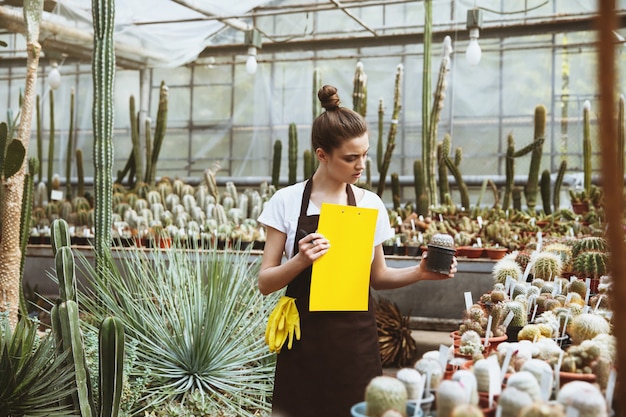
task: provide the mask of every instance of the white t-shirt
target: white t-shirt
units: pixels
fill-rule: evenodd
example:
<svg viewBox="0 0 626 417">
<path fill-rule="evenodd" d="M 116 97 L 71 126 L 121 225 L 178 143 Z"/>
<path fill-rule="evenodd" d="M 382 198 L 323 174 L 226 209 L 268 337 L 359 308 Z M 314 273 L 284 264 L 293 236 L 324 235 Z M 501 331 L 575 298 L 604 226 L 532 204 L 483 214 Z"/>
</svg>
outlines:
<svg viewBox="0 0 626 417">
<path fill-rule="evenodd" d="M 285 256 L 290 259 L 293 255 L 293 248 L 304 189 L 305 181 L 279 189 L 265 205 L 258 219 L 259 222 L 267 226 L 274 228 L 287 235 L 285 246 Z M 377 246 L 386 240 L 394 237 L 395 233 L 390 224 L 387 210 L 383 202 L 378 195 L 365 189 L 365 194 L 357 203 L 357 207 L 362 207 L 378 209 L 378 215 L 376 228 L 374 238 L 374 246 Z M 310 201 L 306 215 L 319 215 L 321 210 Z"/>
</svg>

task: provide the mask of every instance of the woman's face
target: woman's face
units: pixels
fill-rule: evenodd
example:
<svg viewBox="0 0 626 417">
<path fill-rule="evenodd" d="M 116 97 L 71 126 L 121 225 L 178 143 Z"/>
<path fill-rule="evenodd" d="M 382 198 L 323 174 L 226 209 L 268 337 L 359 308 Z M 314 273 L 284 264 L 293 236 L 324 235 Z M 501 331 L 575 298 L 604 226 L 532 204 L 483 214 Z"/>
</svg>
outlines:
<svg viewBox="0 0 626 417">
<path fill-rule="evenodd" d="M 339 148 L 333 150 L 328 157 L 328 163 L 327 167 L 331 175 L 338 181 L 353 184 L 359 180 L 366 165 L 366 160 L 368 155 L 369 145 L 369 139 L 366 132 L 364 135 L 344 142 Z"/>
</svg>

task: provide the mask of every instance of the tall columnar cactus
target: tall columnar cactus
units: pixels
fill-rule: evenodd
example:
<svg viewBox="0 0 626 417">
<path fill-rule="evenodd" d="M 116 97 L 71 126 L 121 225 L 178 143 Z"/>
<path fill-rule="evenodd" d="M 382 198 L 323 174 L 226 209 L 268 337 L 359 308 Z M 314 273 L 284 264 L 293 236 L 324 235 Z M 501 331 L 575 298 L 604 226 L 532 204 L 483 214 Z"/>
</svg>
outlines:
<svg viewBox="0 0 626 417">
<path fill-rule="evenodd" d="M 461 206 L 466 210 L 470 210 L 469 192 L 467 186 L 464 181 L 461 173 L 458 167 L 462 158 L 462 153 L 461 148 L 457 147 L 455 151 L 455 162 L 449 157 L 450 145 L 450 136 L 446 135 L 443 140 L 442 145 L 442 153 L 441 153 L 443 161 L 455 179 L 460 193 L 461 201 Z"/>
<path fill-rule="evenodd" d="M 439 143 L 437 146 L 437 164 L 438 162 L 439 197 L 440 201 L 445 201 L 445 196 L 450 194 L 450 186 L 448 178 L 448 169 L 446 164 L 443 158 L 443 144 Z"/>
<path fill-rule="evenodd" d="M 391 160 L 392 153 L 395 147 L 395 140 L 397 132 L 399 115 L 401 107 L 401 84 L 403 72 L 403 67 L 401 64 L 397 66 L 394 89 L 394 102 L 391 123 L 388 135 L 385 152 L 381 166 L 377 191 L 377 195 L 382 196 L 384 191 L 386 176 Z"/>
<path fill-rule="evenodd" d="M 507 148 L 505 162 L 505 189 L 503 199 L 503 203 L 502 208 L 505 210 L 509 209 L 511 202 L 512 194 L 514 186 L 514 176 L 515 152 L 514 139 L 512 133 L 507 136 Z"/>
<path fill-rule="evenodd" d="M 41 163 L 43 160 L 43 140 L 42 131 L 41 108 L 40 97 L 38 94 L 36 97 L 36 135 L 37 153 L 37 157 L 40 162 L 39 167 L 37 173 L 37 182 L 43 182 L 43 164 Z"/>
<path fill-rule="evenodd" d="M 367 79 L 362 62 L 357 62 L 353 83 L 353 110 L 360 114 L 361 116 L 366 117 L 367 103 Z"/>
<path fill-rule="evenodd" d="M 277 189 L 279 188 L 280 176 L 281 161 L 282 155 L 282 143 L 280 139 L 279 139 L 274 142 L 273 154 L 272 173 L 272 177 L 271 184 Z"/>
<path fill-rule="evenodd" d="M 394 209 L 397 210 L 401 207 L 401 193 L 400 188 L 401 190 L 400 182 L 398 173 L 393 172 L 390 177 L 391 178 L 392 194 L 392 200 Z"/>
<path fill-rule="evenodd" d="M 319 100 L 317 95 L 322 86 L 321 68 L 315 67 L 313 71 L 313 76 L 312 83 L 313 87 L 312 96 L 312 118 L 314 119 L 318 117 L 322 112 L 322 108 Z"/>
<path fill-rule="evenodd" d="M 312 175 L 314 171 L 313 170 L 313 158 L 312 153 L 310 149 L 306 149 L 303 153 L 303 178 L 306 179 L 311 178 Z"/>
<path fill-rule="evenodd" d="M 157 113 L 157 117 L 153 141 L 151 142 L 146 138 L 146 146 L 151 145 L 151 151 L 147 156 L 147 163 L 144 181 L 148 184 L 153 185 L 155 184 L 156 172 L 156 167 L 162 145 L 165 135 L 167 125 L 168 103 L 169 90 L 164 81 L 162 81 L 160 87 L 159 103 Z M 146 133 L 148 133 L 150 129 L 146 129 Z"/>
<path fill-rule="evenodd" d="M 49 108 L 50 112 L 49 131 L 48 155 L 47 162 L 47 175 L 48 197 L 49 198 L 53 188 L 52 184 L 53 180 L 54 166 L 54 161 L 55 133 L 55 124 L 54 101 L 54 90 L 50 89 L 49 92 Z"/>
<path fill-rule="evenodd" d="M 556 177 L 554 186 L 553 205 L 555 212 L 559 210 L 560 206 L 560 195 L 564 177 L 567 167 L 567 159 L 562 160 Z"/>
<path fill-rule="evenodd" d="M 66 156 L 66 199 L 71 200 L 72 196 L 71 174 L 72 166 L 73 153 L 74 121 L 75 93 L 73 87 L 70 96 L 70 107 L 68 136 L 68 140 Z"/>
<path fill-rule="evenodd" d="M 288 180 L 289 184 L 295 184 L 296 180 L 297 170 L 298 144 L 297 127 L 295 123 L 290 123 L 289 128 L 288 155 Z"/>
<path fill-rule="evenodd" d="M 39 28 L 43 7 L 43 0 L 25 0 L 23 4 L 24 19 L 26 26 L 26 38 L 27 64 L 24 97 L 21 103 L 20 119 L 17 129 L 17 137 L 10 142 L 7 155 L 15 159 L 15 166 L 6 159 L 0 172 L 2 192 L 1 208 L 2 216 L 0 222 L 2 239 L 0 244 L 0 292 L 4 297 L 4 301 L 0 307 L 4 312 L 8 308 L 9 323 L 13 328 L 17 324 L 20 295 L 21 291 L 20 268 L 22 256 L 20 246 L 20 223 L 14 220 L 20 218 L 21 214 L 25 176 L 25 157 L 28 153 L 28 146 L 31 132 L 37 75 L 37 71 L 41 47 L 38 42 L 39 34 Z M 22 158 L 14 158 L 20 155 Z"/>
<path fill-rule="evenodd" d="M 20 220 L 20 247 L 21 251 L 20 272 L 20 289 L 23 285 L 24 269 L 27 248 L 30 232 L 33 203 L 34 186 L 34 182 L 33 178 L 38 169 L 39 161 L 35 158 L 30 158 L 28 164 L 29 168 L 28 171 L 25 175 L 23 196 L 22 201 L 22 208 Z M 28 315 L 28 306 L 27 306 L 23 291 L 20 291 L 20 314 L 24 315 Z"/>
<path fill-rule="evenodd" d="M 426 216 L 429 210 L 429 203 L 428 196 L 426 190 L 426 181 L 424 177 L 424 172 L 422 160 L 414 160 L 413 169 L 414 179 L 414 183 L 416 199 L 416 212 L 421 215 Z"/>
<path fill-rule="evenodd" d="M 383 99 L 381 98 L 379 99 L 378 114 L 378 124 L 377 122 L 378 129 L 378 133 L 376 153 L 376 167 L 379 173 L 382 167 L 383 162 L 384 150 L 384 115 L 385 111 L 384 108 Z"/>
<path fill-rule="evenodd" d="M 583 162 L 584 184 L 584 190 L 587 196 L 591 194 L 592 181 L 591 174 L 592 176 L 591 156 L 592 150 L 590 130 L 590 102 L 586 100 L 583 106 Z"/>
<path fill-rule="evenodd" d="M 422 123 L 422 161 L 426 183 L 427 195 L 429 199 L 429 205 L 437 205 L 436 195 L 433 188 L 436 184 L 432 184 L 432 178 L 434 178 L 435 150 L 435 143 L 431 143 L 431 135 L 429 134 L 430 124 L 432 81 L 431 70 L 432 46 L 432 0 L 424 0 L 424 7 L 423 51 L 422 80 L 422 95 L 421 99 L 422 109 L 421 119 Z"/>
<path fill-rule="evenodd" d="M 81 149 L 77 149 L 75 153 L 76 158 L 77 176 L 77 196 L 84 196 L 84 177 L 83 158 Z"/>
<path fill-rule="evenodd" d="M 548 215 L 552 213 L 551 204 L 551 173 L 547 169 L 542 172 L 540 183 L 540 189 L 542 202 L 542 206 L 544 213 Z"/>
<path fill-rule="evenodd" d="M 445 36 L 443 44 L 443 55 L 441 60 L 437 82 L 434 94 L 432 107 L 430 111 L 428 125 L 428 149 L 429 155 L 426 155 L 426 148 L 423 152 L 423 157 L 428 157 L 428 164 L 424 161 L 424 166 L 426 170 L 426 177 L 428 181 L 429 195 L 431 205 L 437 205 L 437 200 L 438 196 L 437 189 L 437 182 L 435 174 L 437 134 L 438 130 L 437 127 L 439 122 L 441 110 L 443 109 L 445 93 L 447 86 L 447 75 L 450 65 L 450 55 L 452 52 L 452 45 L 450 36 Z"/>
<path fill-rule="evenodd" d="M 94 33 L 93 61 L 92 59 L 93 98 L 92 115 L 94 135 L 94 150 L 93 154 L 94 168 L 95 220 L 95 251 L 99 254 L 103 254 L 110 249 L 112 230 L 112 198 L 113 182 L 112 178 L 113 156 L 113 136 L 115 59 L 113 34 L 114 24 L 115 5 L 114 0 L 92 0 L 92 9 Z M 102 257 L 98 257 L 97 264 L 98 271 L 102 266 Z"/>
<path fill-rule="evenodd" d="M 534 124 L 534 141 L 537 145 L 532 148 L 530 165 L 527 183 L 524 188 L 524 192 L 528 209 L 532 214 L 535 209 L 538 190 L 539 174 L 541 162 L 543 141 L 545 140 L 546 114 L 546 108 L 542 104 L 535 107 Z"/>
<path fill-rule="evenodd" d="M 82 417 L 116 417 L 119 411 L 123 379 L 124 345 L 124 327 L 120 318 L 106 317 L 100 325 L 99 334 L 99 403 L 96 407 L 85 355 L 85 349 L 80 324 L 74 258 L 72 251 L 68 244 L 69 234 L 67 222 L 61 218 L 53 222 L 52 232 L 53 249 L 55 253 L 55 268 L 59 285 L 59 297 L 56 304 L 51 310 L 52 326 L 58 353 L 70 351 L 66 361 L 74 368 L 76 391 L 71 399 L 60 399 L 64 401 L 71 401 Z"/>
</svg>

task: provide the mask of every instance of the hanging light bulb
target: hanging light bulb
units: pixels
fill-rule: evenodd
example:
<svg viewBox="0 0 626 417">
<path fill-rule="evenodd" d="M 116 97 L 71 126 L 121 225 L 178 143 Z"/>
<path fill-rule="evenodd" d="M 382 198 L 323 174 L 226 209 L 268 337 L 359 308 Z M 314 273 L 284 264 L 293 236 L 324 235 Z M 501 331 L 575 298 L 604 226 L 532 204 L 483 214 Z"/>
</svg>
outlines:
<svg viewBox="0 0 626 417">
<path fill-rule="evenodd" d="M 475 66 L 479 64 L 481 59 L 482 53 L 481 47 L 478 42 L 479 32 L 479 28 L 470 29 L 470 40 L 467 48 L 465 54 L 466 59 L 469 65 Z"/>
<path fill-rule="evenodd" d="M 246 61 L 246 70 L 248 74 L 255 74 L 257 69 L 257 62 L 256 58 L 257 52 L 256 47 L 252 46 L 248 48 L 248 57 Z"/>
<path fill-rule="evenodd" d="M 469 31 L 469 36 L 470 40 L 465 54 L 468 64 L 474 66 L 478 65 L 480 62 L 482 54 L 481 48 L 478 42 L 479 32 L 482 25 L 482 10 L 475 8 L 467 11 L 467 19 L 466 26 Z"/>
<path fill-rule="evenodd" d="M 61 82 L 61 74 L 58 68 L 58 64 L 56 61 L 52 61 L 51 64 L 51 68 L 48 74 L 47 78 L 47 82 L 49 86 L 52 90 L 55 90 L 60 86 Z"/>
</svg>

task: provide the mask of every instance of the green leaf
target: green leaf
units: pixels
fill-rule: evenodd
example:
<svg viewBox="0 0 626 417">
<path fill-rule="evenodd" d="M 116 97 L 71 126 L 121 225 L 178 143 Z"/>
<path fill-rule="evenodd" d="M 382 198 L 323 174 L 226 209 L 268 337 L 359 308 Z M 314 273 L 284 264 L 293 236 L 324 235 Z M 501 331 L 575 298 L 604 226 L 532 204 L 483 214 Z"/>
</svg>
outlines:
<svg viewBox="0 0 626 417">
<path fill-rule="evenodd" d="M 4 164 L 4 175 L 5 179 L 8 179 L 20 170 L 23 164 L 26 152 L 26 151 L 21 141 L 17 140 L 13 140 L 7 147 L 7 151 L 6 158 Z"/>
</svg>

